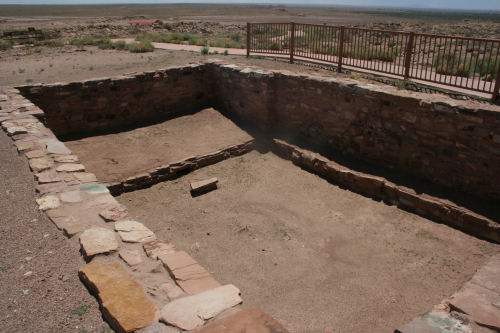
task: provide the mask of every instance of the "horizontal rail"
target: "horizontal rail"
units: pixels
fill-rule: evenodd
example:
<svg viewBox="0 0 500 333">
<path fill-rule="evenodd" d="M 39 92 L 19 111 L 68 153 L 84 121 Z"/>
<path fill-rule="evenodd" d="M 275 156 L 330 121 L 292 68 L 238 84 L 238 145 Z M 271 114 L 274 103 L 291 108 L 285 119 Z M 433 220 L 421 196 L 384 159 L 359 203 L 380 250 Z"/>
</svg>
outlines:
<svg viewBox="0 0 500 333">
<path fill-rule="evenodd" d="M 499 96 L 500 82 L 500 40 L 479 38 L 461 37 L 363 28 L 299 23 L 247 23 L 247 56 L 251 53 L 282 55 L 290 55 L 290 63 L 297 57 L 335 64 L 342 70 L 342 65 L 380 73 L 399 76 L 405 79 L 411 79 L 474 91 L 492 94 L 493 100 Z"/>
</svg>

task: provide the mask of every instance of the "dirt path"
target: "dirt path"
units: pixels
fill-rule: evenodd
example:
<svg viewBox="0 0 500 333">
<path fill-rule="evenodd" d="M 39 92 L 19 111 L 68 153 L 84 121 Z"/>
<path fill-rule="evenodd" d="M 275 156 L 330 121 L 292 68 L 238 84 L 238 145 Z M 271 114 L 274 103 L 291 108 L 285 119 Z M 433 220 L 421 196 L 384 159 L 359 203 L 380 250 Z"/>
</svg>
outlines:
<svg viewBox="0 0 500 333">
<path fill-rule="evenodd" d="M 19 156 L 10 138 L 1 130 L 0 137 L 0 294 L 0 332 L 110 332 L 108 325 L 103 321 L 97 302 L 80 281 L 77 272 L 79 267 L 84 263 L 78 251 L 79 247 L 76 239 L 69 241 L 38 208 L 35 202 L 34 180 L 25 158 Z"/>
<path fill-rule="evenodd" d="M 214 152 L 232 145 L 241 144 L 253 138 L 213 108 L 200 111 L 194 114 L 180 117 L 158 124 L 129 131 L 66 142 L 67 146 L 79 157 L 89 171 L 96 174 L 100 182 L 107 183 L 124 180 L 129 177 L 145 172 L 159 166 L 182 160 L 189 157 Z"/>
<path fill-rule="evenodd" d="M 188 252 L 205 267 L 222 283 L 233 283 L 241 288 L 245 306 L 258 306 L 282 322 L 294 333 L 333 332 L 387 332 L 425 312 L 458 289 L 490 255 L 500 250 L 497 245 L 482 241 L 450 228 L 337 187 L 270 153 L 252 152 L 243 156 L 235 158 L 198 170 L 179 179 L 155 185 L 151 188 L 123 194 L 117 199 L 127 205 L 132 217 L 142 221 L 160 237 L 170 240 L 180 248 Z M 219 189 L 195 198 L 189 195 L 189 182 L 218 176 Z"/>
</svg>

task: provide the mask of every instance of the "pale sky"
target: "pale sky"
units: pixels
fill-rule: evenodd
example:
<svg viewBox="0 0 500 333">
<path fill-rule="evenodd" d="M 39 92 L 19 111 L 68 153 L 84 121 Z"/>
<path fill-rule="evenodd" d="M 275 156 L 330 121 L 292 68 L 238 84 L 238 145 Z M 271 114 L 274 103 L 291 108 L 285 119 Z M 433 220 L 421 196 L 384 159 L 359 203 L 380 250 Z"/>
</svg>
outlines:
<svg viewBox="0 0 500 333">
<path fill-rule="evenodd" d="M 229 3 L 252 4 L 282 4 L 305 5 L 338 5 L 359 6 L 382 7 L 390 7 L 423 8 L 440 9 L 463 10 L 500 11 L 500 0 L 404 0 L 377 0 L 373 1 L 367 0 L 310 0 L 306 2 L 302 0 L 275 0 L 271 1 L 257 0 L 245 0 L 241 1 L 235 0 L 142 0 L 0 0 L 0 4 L 56 4 L 60 5 L 83 4 L 121 4 L 140 3 L 144 4 L 177 3 Z"/>
</svg>

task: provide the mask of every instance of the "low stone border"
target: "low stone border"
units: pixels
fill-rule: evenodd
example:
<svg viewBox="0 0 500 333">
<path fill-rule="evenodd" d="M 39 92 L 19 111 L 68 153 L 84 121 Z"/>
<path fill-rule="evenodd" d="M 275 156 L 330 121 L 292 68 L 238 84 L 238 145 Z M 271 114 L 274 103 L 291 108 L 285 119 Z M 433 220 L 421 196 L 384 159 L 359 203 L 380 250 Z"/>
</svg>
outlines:
<svg viewBox="0 0 500 333">
<path fill-rule="evenodd" d="M 196 170 L 196 169 L 216 163 L 229 158 L 242 155 L 254 149 L 255 141 L 252 139 L 240 144 L 233 145 L 214 152 L 188 158 L 183 160 L 158 167 L 143 173 L 132 176 L 122 181 L 106 184 L 112 195 L 118 195 L 122 193 L 148 187 L 161 182 L 178 177 L 184 173 Z"/>
<path fill-rule="evenodd" d="M 95 175 L 85 171 L 85 166 L 79 163 L 79 159 L 40 121 L 45 117 L 43 111 L 22 96 L 18 90 L 13 88 L 0 88 L 0 123 L 5 132 L 11 137 L 20 154 L 27 158 L 37 184 L 36 189 L 40 196 L 36 200 L 41 210 L 45 211 L 52 222 L 70 238 L 78 237 L 82 254 L 88 263 L 79 269 L 79 276 L 90 291 L 97 297 L 104 317 L 116 332 L 178 332 L 200 328 L 208 322 L 212 323 L 232 312 L 239 311 L 224 319 L 223 325 L 228 329 L 260 328 L 259 332 L 287 332 L 279 323 L 259 310 L 240 310 L 241 299 L 239 289 L 232 285 L 221 286 L 207 271 L 185 252 L 178 250 L 166 240 L 157 240 L 155 234 L 140 222 L 128 220 L 127 208 L 117 202 L 106 186 L 98 183 Z M 253 149 L 254 142 L 252 140 L 213 153 L 192 158 L 155 169 L 146 174 L 130 178 L 122 183 L 111 185 L 114 193 L 143 187 L 178 175 L 185 170 L 191 170 L 242 154 Z"/>
<path fill-rule="evenodd" d="M 399 186 L 382 177 L 354 171 L 338 164 L 320 155 L 278 139 L 273 139 L 272 149 L 277 154 L 284 158 L 337 184 L 344 186 L 350 190 L 373 198 L 397 205 L 402 208 L 416 213 L 425 217 L 448 225 L 477 237 L 500 243 L 500 224 L 464 208 L 456 206 L 447 201 L 424 194 L 418 194 L 412 189 L 403 186 Z"/>
</svg>

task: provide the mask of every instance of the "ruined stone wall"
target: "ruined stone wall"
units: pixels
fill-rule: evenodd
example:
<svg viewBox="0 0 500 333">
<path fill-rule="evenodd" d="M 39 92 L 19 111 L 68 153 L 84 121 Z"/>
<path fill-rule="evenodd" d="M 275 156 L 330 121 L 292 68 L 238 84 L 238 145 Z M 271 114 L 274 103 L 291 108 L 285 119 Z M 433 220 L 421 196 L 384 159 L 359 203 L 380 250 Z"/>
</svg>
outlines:
<svg viewBox="0 0 500 333">
<path fill-rule="evenodd" d="M 212 85 L 207 83 L 204 66 L 188 66 L 141 73 L 119 77 L 90 80 L 66 84 L 60 83 L 18 87 L 23 95 L 44 110 L 48 127 L 58 136 L 67 136 L 90 135 L 97 132 L 118 130 L 122 128 L 138 126 L 145 123 L 165 119 L 170 116 L 200 109 L 211 105 L 210 99 L 212 95 L 209 89 Z"/>
<path fill-rule="evenodd" d="M 500 113 L 496 107 L 485 104 L 458 102 L 441 96 L 419 95 L 389 87 L 381 87 L 346 79 L 318 78 L 275 72 L 262 72 L 228 66 L 212 66 L 211 70 L 217 81 L 218 109 L 238 117 L 264 130 L 273 133 L 285 133 L 287 138 L 298 137 L 312 141 L 325 147 L 341 151 L 360 159 L 407 172 L 439 184 L 499 202 L 500 196 Z"/>
</svg>

